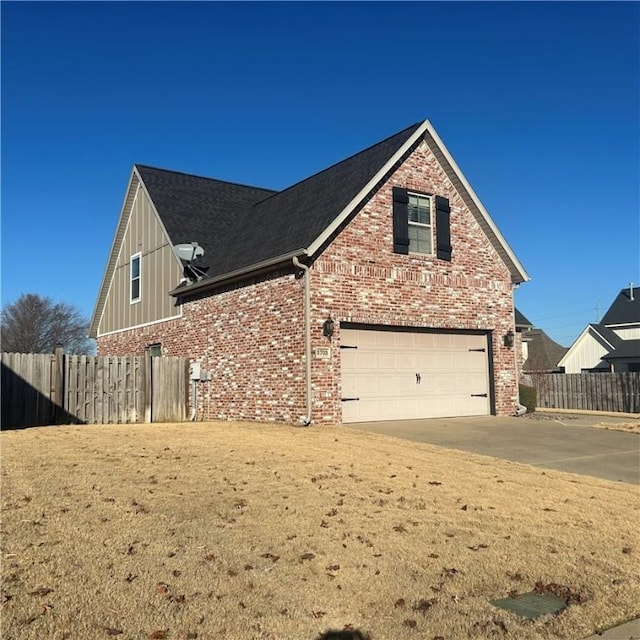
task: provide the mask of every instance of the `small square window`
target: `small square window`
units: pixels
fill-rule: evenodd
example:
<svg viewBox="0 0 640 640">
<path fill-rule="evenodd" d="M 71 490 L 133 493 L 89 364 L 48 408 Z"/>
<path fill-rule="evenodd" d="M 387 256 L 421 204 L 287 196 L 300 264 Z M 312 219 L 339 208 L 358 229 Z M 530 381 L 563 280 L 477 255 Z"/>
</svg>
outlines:
<svg viewBox="0 0 640 640">
<path fill-rule="evenodd" d="M 415 194 L 408 194 L 408 211 L 409 253 L 433 254 L 431 209 L 431 198 L 427 196 Z"/>
<path fill-rule="evenodd" d="M 130 266 L 130 299 L 131 303 L 138 302 L 141 298 L 141 254 L 132 255 Z"/>
<path fill-rule="evenodd" d="M 162 348 L 161 343 L 156 343 L 149 345 L 150 356 L 153 357 L 161 357 L 162 355 Z"/>
</svg>

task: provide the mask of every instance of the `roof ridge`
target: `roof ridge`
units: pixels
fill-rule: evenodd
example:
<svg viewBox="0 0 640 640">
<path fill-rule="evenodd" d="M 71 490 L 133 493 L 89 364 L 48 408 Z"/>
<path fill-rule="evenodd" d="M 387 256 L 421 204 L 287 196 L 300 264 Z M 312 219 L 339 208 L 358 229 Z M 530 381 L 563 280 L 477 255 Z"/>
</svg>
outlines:
<svg viewBox="0 0 640 640">
<path fill-rule="evenodd" d="M 194 178 L 215 182 L 254 189 L 258 189 L 264 191 L 270 191 L 274 195 L 280 192 L 270 188 L 256 186 L 238 182 L 218 179 L 207 176 L 169 169 L 138 163 L 134 163 L 135 168 L 142 168 L 169 173 L 176 175 L 182 175 Z"/>
<path fill-rule="evenodd" d="M 402 134 L 411 129 L 416 128 L 421 125 L 423 121 L 419 121 L 371 145 L 361 150 L 310 175 L 275 193 L 261 201 L 255 203 L 250 206 L 254 207 L 259 204 L 261 204 L 275 196 L 282 194 L 312 179 L 349 161 L 356 157 L 361 155 L 380 145 L 384 144 L 391 139 Z"/>
</svg>

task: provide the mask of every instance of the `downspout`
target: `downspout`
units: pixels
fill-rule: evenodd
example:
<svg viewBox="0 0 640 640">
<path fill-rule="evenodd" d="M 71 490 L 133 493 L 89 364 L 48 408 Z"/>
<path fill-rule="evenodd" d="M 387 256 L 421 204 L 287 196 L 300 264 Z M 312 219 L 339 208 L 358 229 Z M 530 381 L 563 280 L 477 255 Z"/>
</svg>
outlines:
<svg viewBox="0 0 640 640">
<path fill-rule="evenodd" d="M 192 379 L 192 396 L 191 400 L 192 406 L 191 413 L 188 421 L 195 421 L 197 414 L 197 404 L 198 400 L 197 387 L 197 381 Z"/>
<path fill-rule="evenodd" d="M 516 379 L 517 399 L 516 403 L 515 416 L 519 417 L 523 415 L 527 412 L 527 408 L 521 404 L 519 395 L 520 391 L 520 367 L 523 366 L 524 362 L 519 363 L 519 359 L 521 362 L 522 350 L 518 354 L 517 342 L 516 338 L 519 332 L 514 331 L 514 359 Z M 515 319 L 515 304 L 513 304 L 513 311 L 512 315 Z M 522 349 L 522 337 L 520 337 L 520 346 Z M 512 300 L 513 298 L 513 289 L 520 285 L 517 285 L 512 288 Z"/>
<path fill-rule="evenodd" d="M 305 342 L 306 374 L 306 416 L 302 417 L 301 421 L 304 426 L 309 426 L 311 423 L 312 404 L 311 367 L 311 309 L 310 286 L 310 267 L 300 262 L 296 255 L 292 259 L 294 265 L 304 271 L 305 284 L 304 289 Z"/>
</svg>

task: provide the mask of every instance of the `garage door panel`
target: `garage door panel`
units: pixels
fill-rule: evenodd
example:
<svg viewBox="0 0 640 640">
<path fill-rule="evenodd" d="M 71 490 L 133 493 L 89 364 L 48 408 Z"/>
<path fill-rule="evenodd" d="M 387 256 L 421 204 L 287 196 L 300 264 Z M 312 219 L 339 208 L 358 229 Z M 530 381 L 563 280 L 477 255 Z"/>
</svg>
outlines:
<svg viewBox="0 0 640 640">
<path fill-rule="evenodd" d="M 451 333 L 360 330 L 341 329 L 341 343 L 358 348 L 341 350 L 342 366 L 342 398 L 359 398 L 359 401 L 343 402 L 343 422 L 367 421 L 457 416 L 486 415 L 490 410 L 486 335 Z M 416 383 L 416 372 L 421 376 L 420 384 Z"/>
</svg>

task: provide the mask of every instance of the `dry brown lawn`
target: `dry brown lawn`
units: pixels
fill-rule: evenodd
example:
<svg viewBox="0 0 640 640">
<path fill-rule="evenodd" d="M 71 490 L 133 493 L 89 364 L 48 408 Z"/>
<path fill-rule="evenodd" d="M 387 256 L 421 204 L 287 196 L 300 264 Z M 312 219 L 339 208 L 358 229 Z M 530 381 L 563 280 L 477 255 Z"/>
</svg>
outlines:
<svg viewBox="0 0 640 640">
<path fill-rule="evenodd" d="M 51 639 L 214 639 L 255 638 L 312 640 L 328 630 L 353 629 L 368 633 L 373 640 L 409 638 L 480 639 L 580 638 L 640 614 L 638 487 L 572 475 L 342 428 L 309 428 L 233 423 L 49 427 L 2 433 L 2 640 Z M 531 591 L 537 585 L 568 596 L 570 605 L 560 614 L 530 621 L 492 606 L 488 600 Z"/>
<path fill-rule="evenodd" d="M 613 423 L 608 423 L 604 422 L 593 425 L 598 428 L 610 430 L 615 430 L 628 432 L 635 433 L 640 433 L 640 421 L 636 420 L 626 422 L 622 421 Z"/>
</svg>

